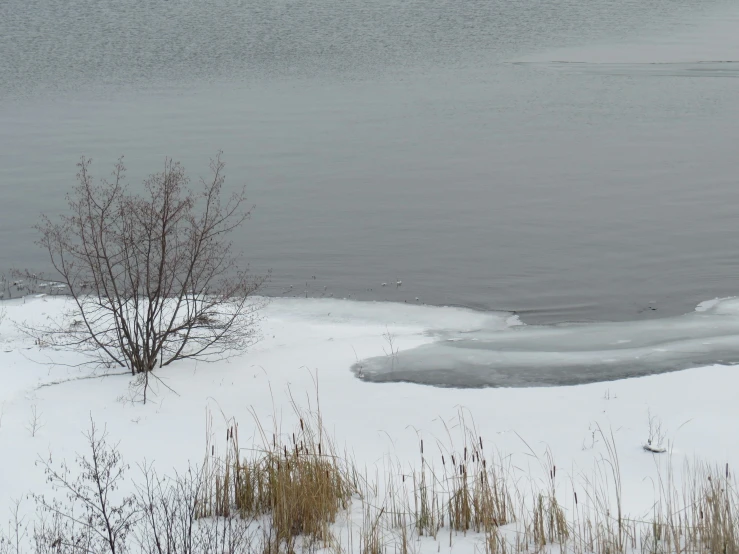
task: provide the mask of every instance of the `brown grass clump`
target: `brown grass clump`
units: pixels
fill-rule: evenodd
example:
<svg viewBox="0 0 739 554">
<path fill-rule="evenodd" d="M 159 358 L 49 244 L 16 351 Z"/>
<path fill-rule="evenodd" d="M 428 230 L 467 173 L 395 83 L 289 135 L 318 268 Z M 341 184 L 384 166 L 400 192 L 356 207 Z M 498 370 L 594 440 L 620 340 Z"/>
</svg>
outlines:
<svg viewBox="0 0 739 554">
<path fill-rule="evenodd" d="M 724 475 L 715 470 L 705 474 L 703 493 L 698 504 L 698 518 L 695 524 L 701 543 L 708 552 L 713 552 L 723 554 L 737 554 L 739 550 L 739 543 L 737 533 L 737 516 L 736 495 L 727 465 Z"/>
<path fill-rule="evenodd" d="M 570 534 L 567 521 L 563 510 L 559 504 L 555 496 L 546 496 L 540 493 L 537 498 L 536 505 L 533 514 L 533 542 L 540 547 L 553 543 L 565 545 Z"/>
<path fill-rule="evenodd" d="M 482 437 L 476 432 L 474 425 L 468 426 L 460 412 L 460 424 L 462 428 L 464 443 L 461 451 L 453 452 L 447 451 L 447 456 L 442 456 L 443 480 L 448 492 L 448 506 L 447 511 L 451 530 L 465 532 L 469 531 L 480 532 L 488 532 L 513 521 L 512 509 L 512 498 L 501 465 L 497 466 L 489 461 L 485 454 Z"/>
<path fill-rule="evenodd" d="M 494 527 L 487 531 L 486 531 L 484 539 L 484 554 L 508 554 L 512 549 L 505 537 L 501 533 L 500 528 Z M 519 552 L 521 550 L 516 549 L 515 552 Z"/>
<path fill-rule="evenodd" d="M 670 459 L 660 474 L 652 517 L 630 518 L 623 513 L 620 467 L 613 435 L 599 431 L 605 449 L 593 472 L 571 481 L 573 502 L 567 507 L 558 496 L 557 467 L 549 450 L 539 456 L 527 445 L 530 455 L 540 463 L 543 479 L 534 479 L 529 471 L 514 479 L 513 472 L 522 470 L 485 451 L 483 439 L 461 414 L 456 432 L 464 438 L 460 448 L 453 448 L 450 432 L 448 443 L 437 442 L 439 463 L 435 464 L 420 439 L 420 465 L 406 473 L 398 463 L 385 468 L 384 478 L 361 475 L 346 455 L 338 455 L 324 432 L 320 414 L 301 411 L 292 403 L 299 423 L 294 433 L 266 432 L 256 419 L 262 447 L 246 450 L 239 446 L 239 426 L 231 420 L 227 430 L 225 455 L 219 456 L 210 442 L 205 464 L 206 481 L 197 516 L 259 520 L 265 518 L 262 554 L 292 554 L 301 546 L 321 543 L 335 554 L 406 554 L 417 552 L 420 536 L 438 540 L 441 530 L 448 532 L 450 546 L 456 533 L 478 533 L 483 554 L 739 554 L 739 497 L 728 468 L 716 469 L 697 464 L 684 466 L 681 490 L 675 484 Z M 345 550 L 330 530 L 340 513 L 347 510 L 353 497 L 361 502 L 361 523 L 356 530 L 349 528 Z"/>
<path fill-rule="evenodd" d="M 565 494 L 558 484 L 558 469 L 549 450 L 539 455 L 527 445 L 530 459 L 539 461 L 541 473 L 515 466 L 509 461 L 486 451 L 483 441 L 472 425 L 467 425 L 461 412 L 455 435 L 463 437 L 461 447 L 455 448 L 449 432 L 449 443 L 437 442 L 439 463 L 420 439 L 421 465 L 405 470 L 397 459 L 371 478 L 366 468 L 362 477 L 348 456 L 338 454 L 326 435 L 319 412 L 304 412 L 293 405 L 296 416 L 295 432 L 279 433 L 277 428 L 268 434 L 256 418 L 259 448 L 241 449 L 238 425 L 230 419 L 225 436 L 224 453 L 219 453 L 208 431 L 207 454 L 202 467 L 170 479 L 160 478 L 149 464 L 142 467 L 144 482 L 133 487 L 138 492 L 120 506 L 111 506 L 107 492 L 118 483 L 105 477 L 106 473 L 86 462 L 81 482 L 68 480 L 66 471 L 51 474 L 53 483 L 70 493 L 71 505 L 41 502 L 51 519 L 32 522 L 37 554 L 56 554 L 61 536 L 71 544 L 81 538 L 94 539 L 103 519 L 75 518 L 74 502 L 84 499 L 91 511 L 120 514 L 124 521 L 131 522 L 119 542 L 127 542 L 126 551 L 231 554 L 244 551 L 258 554 L 293 554 L 301 550 L 328 554 L 420 554 L 434 538 L 434 550 L 441 552 L 440 531 L 449 537 L 449 546 L 460 534 L 478 534 L 468 538 L 485 554 L 739 554 L 739 492 L 728 466 L 712 467 L 700 463 L 685 463 L 680 480 L 673 476 L 672 454 L 656 459 L 658 478 L 654 482 L 654 503 L 646 515 L 628 517 L 622 507 L 621 473 L 613 433 L 600 432 L 602 455 L 596 459 L 593 472 L 563 476 L 569 482 Z M 23 554 L 18 541 L 30 531 L 17 512 L 6 536 L 0 528 L 0 554 Z M 101 467 L 122 468 L 124 464 L 116 448 L 91 439 L 93 459 L 110 461 Z M 349 511 L 351 499 L 361 503 L 359 526 L 352 525 Z M 332 532 L 332 525 L 345 510 L 348 524 Z M 97 490 L 105 494 L 86 494 L 83 498 L 79 491 Z M 132 536 L 138 542 L 139 550 L 130 550 Z"/>
<path fill-rule="evenodd" d="M 323 431 L 320 415 L 303 414 L 294 404 L 299 420 L 299 428 L 287 438 L 273 432 L 270 440 L 262 427 L 258 425 L 263 441 L 262 448 L 252 450 L 244 456 L 239 445 L 238 424 L 232 421 L 227 432 L 227 447 L 225 456 L 218 457 L 213 445 L 208 445 L 209 453 L 205 462 L 209 469 L 208 487 L 204 495 L 201 517 L 229 517 L 235 512 L 241 518 L 248 519 L 269 516 L 271 524 L 270 549 L 284 546 L 290 552 L 298 535 L 312 541 L 327 541 L 331 539 L 330 527 L 341 510 L 345 510 L 355 489 L 346 459 L 335 454 L 333 445 Z"/>
<path fill-rule="evenodd" d="M 371 506 L 365 505 L 363 511 L 363 517 L 362 528 L 360 537 L 359 554 L 384 554 L 385 550 L 383 535 L 381 526 L 383 516 L 385 512 L 384 508 L 378 510 L 373 510 Z"/>
<path fill-rule="evenodd" d="M 673 483 L 672 470 L 668 470 L 666 483 L 662 483 L 662 491 L 659 508 L 652 523 L 652 529 L 648 536 L 649 553 L 658 554 L 667 553 L 684 554 L 739 554 L 739 493 L 736 489 L 728 465 L 722 467 L 712 467 L 701 464 L 685 465 L 684 472 L 688 480 L 679 492 Z"/>
<path fill-rule="evenodd" d="M 420 443 L 421 461 L 421 468 L 419 472 L 414 471 L 412 476 L 415 528 L 419 536 L 430 536 L 435 538 L 439 530 L 444 524 L 444 517 L 440 502 L 440 496 L 433 484 L 429 482 L 428 473 L 435 478 L 433 467 L 429 466 L 424 456 L 424 447 L 422 439 Z"/>
</svg>

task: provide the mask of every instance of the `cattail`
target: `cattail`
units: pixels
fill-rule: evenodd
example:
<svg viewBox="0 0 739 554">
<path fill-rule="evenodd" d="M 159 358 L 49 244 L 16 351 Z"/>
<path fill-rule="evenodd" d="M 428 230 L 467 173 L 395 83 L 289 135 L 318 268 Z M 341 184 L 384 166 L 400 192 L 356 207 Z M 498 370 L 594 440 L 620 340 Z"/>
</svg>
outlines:
<svg viewBox="0 0 739 554">
<path fill-rule="evenodd" d="M 420 449 L 422 456 L 424 452 L 423 442 L 423 439 L 421 439 L 420 444 Z"/>
<path fill-rule="evenodd" d="M 301 431 L 304 431 L 304 422 L 302 418 L 300 418 L 300 423 Z"/>
<path fill-rule="evenodd" d="M 577 494 L 578 493 L 574 492 L 574 500 L 577 507 L 578 504 L 578 499 Z"/>
</svg>

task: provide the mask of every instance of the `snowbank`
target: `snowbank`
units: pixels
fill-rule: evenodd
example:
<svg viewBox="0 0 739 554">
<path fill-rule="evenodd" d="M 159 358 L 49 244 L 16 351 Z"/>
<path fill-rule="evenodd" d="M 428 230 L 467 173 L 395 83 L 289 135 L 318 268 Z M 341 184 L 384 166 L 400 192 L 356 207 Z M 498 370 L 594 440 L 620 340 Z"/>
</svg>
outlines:
<svg viewBox="0 0 739 554">
<path fill-rule="evenodd" d="M 446 442 L 462 409 L 487 444 L 508 455 L 519 468 L 539 468 L 528 447 L 541 456 L 549 447 L 559 468 L 571 476 L 590 469 L 605 452 L 595 426 L 613 432 L 621 465 L 624 511 L 634 514 L 649 511 L 661 458 L 643 450 L 649 431 L 648 413 L 660 419 L 676 460 L 699 458 L 712 463 L 739 466 L 739 443 L 733 439 L 739 430 L 738 373 L 734 367 L 717 365 L 646 377 L 565 387 L 458 389 L 403 383 L 372 383 L 356 377 L 349 367 L 369 358 L 402 356 L 467 331 L 482 335 L 489 345 L 495 345 L 497 331 L 505 342 L 541 352 L 534 363 L 545 364 L 558 345 L 573 346 L 576 337 L 617 344 L 622 340 L 650 342 L 644 325 L 661 332 L 661 342 L 690 341 L 706 344 L 739 331 L 737 301 L 715 302 L 682 319 L 605 326 L 525 329 L 507 314 L 484 314 L 462 309 L 311 299 L 274 299 L 266 309 L 261 342 L 243 357 L 210 365 L 183 362 L 157 372 L 172 392 L 162 386 L 147 405 L 130 402 L 128 374 L 91 378 L 89 369 L 75 367 L 75 355 L 37 347 L 15 330 L 12 321 L 39 321 L 61 310 L 64 299 L 44 297 L 4 302 L 8 315 L 0 327 L 0 498 L 8 500 L 46 489 L 43 472 L 33 464 L 39 456 L 71 459 L 85 448 L 83 433 L 91 417 L 106 428 L 129 464 L 152 461 L 161 472 L 202 460 L 206 429 L 206 409 L 215 414 L 216 435 L 224 429 L 226 416 L 239 420 L 242 445 L 255 431 L 250 409 L 268 425 L 276 414 L 287 431 L 294 423 L 288 399 L 315 408 L 316 385 L 324 422 L 340 450 L 346 448 L 361 467 L 381 471 L 387 454 L 405 465 L 418 462 L 419 437 L 432 446 L 436 439 Z M 34 437 L 31 428 L 34 409 L 40 426 Z"/>
</svg>

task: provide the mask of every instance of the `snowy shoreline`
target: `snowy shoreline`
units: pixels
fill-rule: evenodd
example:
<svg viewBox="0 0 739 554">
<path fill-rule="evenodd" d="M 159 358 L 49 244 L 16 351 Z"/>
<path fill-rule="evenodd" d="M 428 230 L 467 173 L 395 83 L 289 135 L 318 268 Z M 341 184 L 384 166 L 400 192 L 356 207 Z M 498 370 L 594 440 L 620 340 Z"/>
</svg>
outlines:
<svg viewBox="0 0 739 554">
<path fill-rule="evenodd" d="M 306 408 L 314 408 L 317 389 L 322 417 L 339 450 L 350 452 L 357 465 L 373 473 L 383 471 L 385 456 L 392 456 L 402 466 L 417 464 L 419 436 L 429 444 L 448 439 L 447 428 L 454 429 L 461 409 L 486 443 L 534 474 L 541 469 L 530 457 L 529 447 L 542 457 L 548 448 L 563 473 L 573 476 L 589 471 L 604 454 L 604 445 L 595 434 L 597 427 L 613 433 L 621 466 L 624 509 L 631 514 L 644 514 L 652 505 L 661 462 L 641 448 L 647 439 L 649 415 L 659 417 L 672 451 L 673 464 L 679 468 L 685 460 L 699 459 L 712 464 L 739 466 L 739 444 L 729 439 L 739 431 L 739 406 L 735 400 L 739 374 L 732 366 L 709 366 L 645 377 L 564 387 L 463 389 L 430 387 L 406 383 L 370 383 L 357 378 L 349 369 L 360 360 L 387 355 L 389 332 L 400 354 L 431 343 L 439 336 L 428 329 L 472 330 L 491 325 L 509 326 L 502 316 L 459 309 L 317 300 L 272 299 L 264 314 L 262 340 L 244 356 L 213 364 L 182 362 L 156 372 L 175 393 L 161 386 L 153 400 L 145 405 L 129 402 L 130 375 L 89 378 L 89 369 L 75 368 L 78 356 L 37 347 L 15 330 L 11 321 L 40 320 L 59 311 L 64 299 L 45 297 L 2 303 L 7 315 L 0 327 L 0 452 L 0 497 L 10 500 L 47 489 L 42 471 L 33 463 L 41 456 L 72 460 L 76 452 L 84 452 L 84 436 L 91 417 L 107 430 L 128 463 L 154 462 L 163 473 L 202 459 L 206 428 L 205 410 L 214 414 L 214 433 L 219 437 L 231 416 L 240 422 L 243 444 L 256 434 L 252 413 L 265 423 L 278 417 L 286 430 L 296 423 L 289 407 L 292 398 Z M 735 301 L 704 303 L 697 314 L 712 314 L 707 327 L 727 334 L 722 322 L 734 316 Z M 35 409 L 42 425 L 32 437 L 28 423 Z"/>
</svg>

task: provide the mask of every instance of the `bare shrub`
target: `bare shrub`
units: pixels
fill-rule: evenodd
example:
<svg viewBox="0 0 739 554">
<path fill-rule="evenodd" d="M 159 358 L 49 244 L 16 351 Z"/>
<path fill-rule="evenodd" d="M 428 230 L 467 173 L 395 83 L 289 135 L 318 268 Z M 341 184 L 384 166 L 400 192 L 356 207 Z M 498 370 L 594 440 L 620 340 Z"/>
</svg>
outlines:
<svg viewBox="0 0 739 554">
<path fill-rule="evenodd" d="M 142 516 L 132 534 L 139 552 L 146 554 L 180 554 L 249 552 L 254 539 L 249 520 L 244 519 L 235 514 L 231 518 L 215 517 L 205 518 L 200 516 L 200 504 L 206 483 L 205 472 L 200 468 L 190 466 L 186 472 L 170 478 L 160 477 L 152 465 L 142 465 L 143 482 L 136 485 L 138 511 Z"/>
<path fill-rule="evenodd" d="M 36 501 L 43 512 L 50 516 L 36 529 L 35 538 L 37 550 L 44 552 L 108 552 L 112 554 L 120 554 L 126 551 L 127 537 L 139 514 L 132 495 L 116 499 L 116 492 L 123 482 L 128 466 L 123 462 L 116 446 L 108 444 L 106 431 L 99 432 L 92 420 L 90 430 L 86 435 L 91 457 L 77 456 L 77 464 L 80 471 L 75 478 L 64 461 L 56 468 L 49 459 L 40 458 L 39 462 L 44 468 L 48 481 L 53 487 L 66 495 L 66 503 L 57 498 L 48 499 L 42 495 L 35 496 Z"/>
<path fill-rule="evenodd" d="M 95 183 L 90 173 L 91 160 L 83 157 L 78 164 L 77 184 L 67 197 L 68 213 L 53 221 L 45 216 L 37 227 L 40 234 L 39 245 L 46 249 L 64 288 L 74 301 L 74 308 L 44 329 L 26 329 L 51 345 L 67 347 L 88 353 L 97 361 L 126 367 L 134 374 L 145 373 L 178 360 L 190 358 L 213 360 L 241 352 L 256 340 L 255 318 L 261 305 L 250 297 L 265 282 L 265 277 L 254 278 L 240 267 L 227 237 L 250 217 L 243 188 L 226 199 L 222 198 L 224 165 L 219 154 L 210 164 L 212 176 L 196 192 L 188 188 L 189 180 L 182 166 L 168 159 L 161 173 L 153 174 L 145 181 L 143 194 L 134 194 L 124 183 L 125 169 L 121 158 L 115 166 L 112 180 Z"/>
<path fill-rule="evenodd" d="M 663 453 L 667 450 L 665 443 L 666 432 L 662 426 L 662 420 L 657 416 L 652 414 L 650 409 L 648 412 L 648 437 L 646 442 L 643 446 L 644 450 L 653 453 Z"/>
<path fill-rule="evenodd" d="M 42 418 L 42 414 L 38 410 L 37 406 L 35 404 L 31 406 L 31 415 L 26 426 L 26 428 L 32 437 L 36 437 L 38 433 L 45 425 Z"/>
<path fill-rule="evenodd" d="M 11 516 L 8 522 L 8 531 L 6 536 L 0 529 L 0 554 L 21 554 L 24 550 L 24 545 L 29 532 L 28 525 L 25 517 L 21 515 L 21 500 L 15 500 L 11 509 Z"/>
<path fill-rule="evenodd" d="M 61 494 L 50 498 L 40 495 L 34 495 L 38 508 L 37 517 L 33 522 L 32 551 L 38 554 L 120 554 L 128 552 L 147 554 L 222 554 L 252 551 L 254 532 L 250 522 L 234 513 L 232 517 L 202 517 L 200 504 L 206 484 L 204 469 L 191 467 L 184 473 L 170 478 L 160 476 L 151 464 L 140 465 L 142 480 L 133 482 L 125 477 L 129 468 L 123 461 L 116 445 L 108 442 L 106 431 L 100 432 L 93 422 L 87 435 L 88 454 L 76 457 L 76 468 L 70 468 L 64 462 L 54 467 L 50 460 L 38 460 L 53 488 Z M 17 504 L 6 536 L 0 535 L 0 554 L 21 554 L 27 551 L 25 541 L 29 526 L 19 515 Z M 123 496 L 119 491 L 126 487 L 130 494 Z"/>
</svg>

